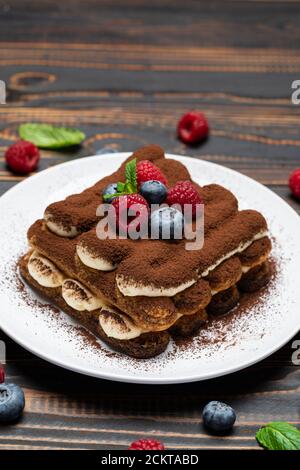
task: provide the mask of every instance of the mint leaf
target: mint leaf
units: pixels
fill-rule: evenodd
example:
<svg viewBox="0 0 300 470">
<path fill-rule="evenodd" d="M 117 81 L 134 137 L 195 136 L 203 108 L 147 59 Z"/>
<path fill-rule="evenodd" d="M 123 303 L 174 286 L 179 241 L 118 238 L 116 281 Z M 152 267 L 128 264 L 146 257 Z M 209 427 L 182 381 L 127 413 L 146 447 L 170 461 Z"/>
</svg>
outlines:
<svg viewBox="0 0 300 470">
<path fill-rule="evenodd" d="M 85 134 L 77 129 L 53 126 L 52 125 L 35 123 L 27 123 L 19 126 L 19 134 L 22 139 L 27 140 L 33 143 L 38 147 L 42 148 L 57 149 L 80 144 L 85 138 Z"/>
<path fill-rule="evenodd" d="M 126 181 L 125 186 L 127 190 L 131 193 L 133 193 L 137 192 L 137 184 L 136 163 L 136 159 L 133 159 L 126 164 L 125 171 Z"/>
<path fill-rule="evenodd" d="M 117 185 L 117 192 L 123 192 L 124 190 L 125 184 L 121 182 L 118 182 Z"/>
<path fill-rule="evenodd" d="M 300 450 L 300 430 L 286 422 L 272 422 L 260 428 L 260 429 L 256 434 L 256 438 L 259 443 L 264 447 L 270 450 Z"/>
<path fill-rule="evenodd" d="M 104 201 L 113 197 L 117 197 L 125 195 L 129 195 L 128 194 L 127 192 L 115 192 L 117 193 L 103 195 L 103 197 Z"/>
<path fill-rule="evenodd" d="M 109 199 L 112 197 L 117 197 L 135 193 L 137 193 L 137 186 L 136 163 L 136 159 L 133 159 L 126 164 L 125 169 L 126 183 L 120 182 L 117 183 L 117 192 L 113 194 L 108 194 L 103 196 L 104 201 L 105 200 Z"/>
</svg>

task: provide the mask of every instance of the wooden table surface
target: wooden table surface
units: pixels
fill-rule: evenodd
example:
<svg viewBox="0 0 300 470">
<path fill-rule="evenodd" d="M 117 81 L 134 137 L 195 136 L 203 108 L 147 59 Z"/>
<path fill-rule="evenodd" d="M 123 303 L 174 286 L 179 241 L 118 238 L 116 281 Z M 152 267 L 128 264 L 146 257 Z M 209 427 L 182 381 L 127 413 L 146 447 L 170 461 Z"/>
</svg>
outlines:
<svg viewBox="0 0 300 470">
<path fill-rule="evenodd" d="M 20 122 L 37 121 L 78 126 L 89 136 L 78 153 L 43 151 L 40 170 L 71 159 L 106 151 L 128 151 L 149 143 L 158 143 L 168 151 L 218 163 L 237 170 L 265 184 L 299 211 L 300 204 L 290 198 L 286 182 L 291 169 L 300 165 L 300 107 L 291 104 L 291 82 L 300 78 L 300 5 L 298 1 L 284 1 L 114 0 L 80 0 L 51 1 L 6 0 L 0 4 L 0 78 L 7 84 L 7 105 L 0 105 L 0 192 L 4 192 L 23 178 L 12 175 L 6 168 L 3 156 L 5 149 L 17 139 L 17 127 Z M 19 424 L 0 428 L 0 449 L 124 449 L 135 438 L 155 436 L 170 448 L 257 449 L 254 435 L 260 425 L 272 420 L 285 420 L 299 425 L 300 417 L 300 368 L 291 363 L 291 343 L 261 363 L 239 373 L 206 382 L 169 386 L 149 386 L 121 384 L 84 377 L 53 366 L 37 358 L 0 333 L 7 346 L 7 378 L 25 388 L 26 412 Z M 211 437 L 201 426 L 201 408 L 210 399 L 224 400 L 235 407 L 239 418 L 233 433 L 230 437 Z M 192 107 L 206 112 L 211 128 L 211 138 L 202 146 L 190 149 L 176 139 L 175 129 L 178 118 Z"/>
</svg>

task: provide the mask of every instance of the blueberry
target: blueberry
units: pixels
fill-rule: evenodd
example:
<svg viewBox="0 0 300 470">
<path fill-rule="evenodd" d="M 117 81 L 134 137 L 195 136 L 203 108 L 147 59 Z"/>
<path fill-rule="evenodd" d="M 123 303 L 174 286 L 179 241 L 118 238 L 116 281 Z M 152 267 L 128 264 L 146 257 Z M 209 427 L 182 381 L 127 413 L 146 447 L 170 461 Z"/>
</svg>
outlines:
<svg viewBox="0 0 300 470">
<path fill-rule="evenodd" d="M 228 431 L 232 428 L 234 424 L 236 419 L 236 415 L 234 409 L 230 406 L 222 402 L 216 401 L 211 401 L 204 407 L 203 412 L 203 421 L 205 425 L 215 431 L 219 432 Z"/>
<path fill-rule="evenodd" d="M 114 194 L 117 192 L 117 183 L 112 183 L 108 185 L 103 189 L 102 196 Z M 106 203 L 111 203 L 114 198 L 108 198 L 103 201 Z"/>
<path fill-rule="evenodd" d="M 4 383 L 0 385 L 0 423 L 9 422 L 17 420 L 21 415 L 25 405 L 25 401 L 24 394 L 22 390 L 18 385 L 8 383 Z"/>
<path fill-rule="evenodd" d="M 151 181 L 147 181 L 142 184 L 140 190 L 140 194 L 146 199 L 149 204 L 160 204 L 165 201 L 167 194 L 167 189 L 165 185 L 159 181 L 157 180 L 149 180 Z"/>
<path fill-rule="evenodd" d="M 151 237 L 155 239 L 159 238 L 162 239 L 182 239 L 182 235 L 184 223 L 184 219 L 181 211 L 171 207 L 162 207 L 152 213 L 151 218 Z"/>
</svg>

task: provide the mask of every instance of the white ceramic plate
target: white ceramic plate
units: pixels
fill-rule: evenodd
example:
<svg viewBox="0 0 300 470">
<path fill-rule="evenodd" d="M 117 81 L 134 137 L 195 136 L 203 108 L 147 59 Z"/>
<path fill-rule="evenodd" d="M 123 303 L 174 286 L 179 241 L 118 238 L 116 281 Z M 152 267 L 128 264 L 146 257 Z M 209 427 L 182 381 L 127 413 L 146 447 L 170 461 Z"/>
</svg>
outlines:
<svg viewBox="0 0 300 470">
<path fill-rule="evenodd" d="M 226 325 L 219 325 L 218 335 L 212 327 L 202 332 L 191 344 L 180 346 L 171 343 L 167 351 L 158 357 L 148 360 L 134 360 L 118 354 L 112 354 L 106 346 L 96 347 L 78 334 L 75 323 L 62 313 L 50 314 L 48 306 L 42 306 L 31 289 L 21 290 L 15 268 L 17 259 L 27 249 L 26 230 L 38 218 L 42 217 L 44 209 L 48 204 L 87 187 L 96 181 L 116 170 L 129 153 L 120 153 L 83 158 L 62 164 L 37 174 L 12 188 L 0 198 L 0 306 L 0 327 L 15 341 L 33 353 L 59 366 L 88 375 L 112 380 L 141 383 L 176 383 L 202 380 L 227 374 L 242 369 L 263 359 L 281 347 L 298 332 L 300 325 L 300 292 L 298 280 L 300 261 L 300 220 L 296 212 L 274 193 L 253 180 L 236 172 L 215 164 L 186 157 L 169 155 L 185 164 L 195 180 L 200 184 L 216 182 L 230 189 L 239 199 L 241 208 L 252 208 L 261 211 L 267 219 L 274 242 L 273 255 L 276 261 L 277 273 L 270 286 L 262 295 L 260 301 L 248 308 L 247 312 L 233 319 Z"/>
</svg>

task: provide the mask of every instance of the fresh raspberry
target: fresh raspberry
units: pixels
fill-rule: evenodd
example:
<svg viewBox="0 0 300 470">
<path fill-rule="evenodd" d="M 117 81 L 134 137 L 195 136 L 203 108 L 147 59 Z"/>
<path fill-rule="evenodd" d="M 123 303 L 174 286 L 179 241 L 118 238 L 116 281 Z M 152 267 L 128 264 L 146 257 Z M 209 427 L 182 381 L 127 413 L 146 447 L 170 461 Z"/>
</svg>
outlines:
<svg viewBox="0 0 300 470">
<path fill-rule="evenodd" d="M 165 446 L 160 442 L 156 440 L 152 439 L 141 439 L 134 442 L 133 441 L 128 449 L 129 450 L 165 450 Z"/>
<path fill-rule="evenodd" d="M 127 195 L 121 196 L 114 198 L 111 205 L 115 210 L 116 222 L 120 234 L 124 235 L 128 235 L 128 226 L 136 217 L 140 216 L 142 221 L 148 222 L 149 211 L 149 207 L 147 202 L 141 195 L 137 194 L 131 194 Z M 135 204 L 134 211 L 136 212 L 136 216 L 128 216 L 128 210 Z M 135 227 L 138 232 L 140 229 L 140 224 Z"/>
<path fill-rule="evenodd" d="M 174 187 L 169 190 L 166 201 L 168 205 L 179 204 L 184 210 L 184 204 L 192 204 L 192 215 L 194 216 L 196 213 L 197 204 L 203 203 L 203 201 L 196 189 L 190 181 L 184 181 L 182 182 L 177 182 Z"/>
<path fill-rule="evenodd" d="M 40 158 L 40 154 L 38 149 L 33 143 L 24 140 L 20 140 L 8 148 L 5 154 L 6 163 L 11 170 L 15 173 L 24 175 L 29 173 L 36 169 Z"/>
<path fill-rule="evenodd" d="M 186 144 L 196 144 L 202 141 L 207 137 L 209 130 L 209 126 L 204 114 L 200 112 L 195 111 L 191 111 L 183 115 L 179 121 L 178 124 L 177 130 L 179 138 Z"/>
<path fill-rule="evenodd" d="M 290 174 L 289 181 L 289 186 L 294 197 L 300 199 L 300 168 L 296 169 Z"/>
<path fill-rule="evenodd" d="M 159 181 L 165 185 L 167 185 L 167 182 L 165 177 L 159 168 L 156 166 L 151 162 L 147 160 L 144 160 L 137 163 L 137 181 L 139 186 L 143 183 L 147 181 L 154 180 Z"/>
<path fill-rule="evenodd" d="M 4 382 L 5 378 L 5 376 L 4 369 L 1 365 L 0 363 L 0 384 Z"/>
</svg>

